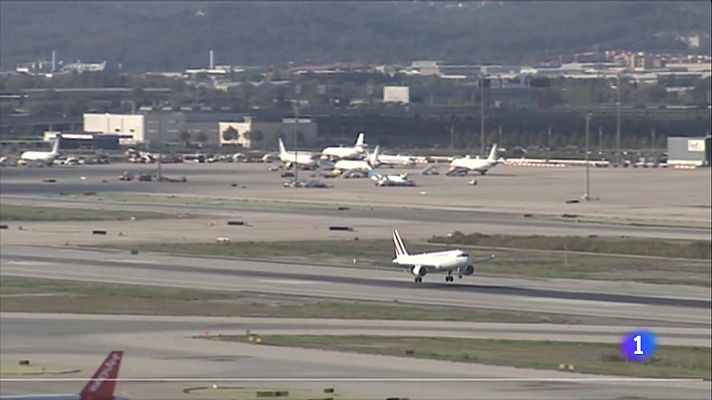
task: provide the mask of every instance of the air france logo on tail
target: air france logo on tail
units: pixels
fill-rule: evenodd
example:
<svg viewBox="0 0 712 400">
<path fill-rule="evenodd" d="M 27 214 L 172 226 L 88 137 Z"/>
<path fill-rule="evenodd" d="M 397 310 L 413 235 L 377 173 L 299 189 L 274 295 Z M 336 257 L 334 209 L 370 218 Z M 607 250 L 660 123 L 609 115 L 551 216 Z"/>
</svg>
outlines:
<svg viewBox="0 0 712 400">
<path fill-rule="evenodd" d="M 404 255 L 408 255 L 408 254 L 397 230 L 393 232 L 393 236 L 394 248 L 396 258 L 397 258 Z"/>
</svg>

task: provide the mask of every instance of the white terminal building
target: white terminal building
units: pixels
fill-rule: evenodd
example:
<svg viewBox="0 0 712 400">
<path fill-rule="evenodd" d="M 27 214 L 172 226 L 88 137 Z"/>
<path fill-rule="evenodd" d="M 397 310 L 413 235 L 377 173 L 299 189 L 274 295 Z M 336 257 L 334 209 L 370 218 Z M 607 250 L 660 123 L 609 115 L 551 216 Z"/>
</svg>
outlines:
<svg viewBox="0 0 712 400">
<path fill-rule="evenodd" d="M 291 148 L 297 128 L 299 132 L 298 146 L 310 147 L 317 144 L 317 124 L 310 118 L 299 118 L 298 123 L 293 117 L 274 121 L 259 121 L 241 114 L 222 113 L 167 111 L 162 110 L 136 114 L 84 113 L 84 131 L 100 134 L 112 134 L 121 136 L 120 144 L 125 145 L 145 144 L 151 147 L 156 147 L 160 141 L 166 144 L 200 143 L 209 145 L 234 146 L 259 149 L 277 149 L 277 137 L 282 137 L 287 146 Z"/>
<path fill-rule="evenodd" d="M 235 145 L 251 149 L 277 149 L 278 138 L 282 138 L 287 148 L 291 150 L 294 140 L 294 135 L 298 130 L 298 147 L 311 147 L 317 145 L 317 124 L 308 118 L 284 118 L 280 121 L 271 122 L 257 121 L 248 115 L 238 122 L 219 122 L 220 146 Z"/>
</svg>

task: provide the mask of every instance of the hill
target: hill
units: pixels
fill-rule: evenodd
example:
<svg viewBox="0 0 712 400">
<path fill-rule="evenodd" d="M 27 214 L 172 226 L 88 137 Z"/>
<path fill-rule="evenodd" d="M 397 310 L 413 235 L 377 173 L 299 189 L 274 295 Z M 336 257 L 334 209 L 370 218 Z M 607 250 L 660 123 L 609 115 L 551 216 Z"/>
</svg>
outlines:
<svg viewBox="0 0 712 400">
<path fill-rule="evenodd" d="M 63 60 L 109 60 L 110 64 L 120 63 L 128 70 L 172 70 L 206 65 L 208 49 L 215 49 L 218 63 L 248 65 L 322 63 L 341 61 L 404 63 L 420 59 L 436 59 L 454 62 L 519 62 L 544 60 L 563 52 L 613 48 L 656 51 L 682 51 L 687 46 L 675 37 L 692 33 L 710 34 L 710 2 L 508 2 L 242 2 L 224 3 L 202 2 L 25 2 L 1 1 L 0 6 L 0 69 L 12 69 L 18 63 L 48 57 L 53 48 Z M 701 48 L 709 54 L 708 39 Z"/>
</svg>

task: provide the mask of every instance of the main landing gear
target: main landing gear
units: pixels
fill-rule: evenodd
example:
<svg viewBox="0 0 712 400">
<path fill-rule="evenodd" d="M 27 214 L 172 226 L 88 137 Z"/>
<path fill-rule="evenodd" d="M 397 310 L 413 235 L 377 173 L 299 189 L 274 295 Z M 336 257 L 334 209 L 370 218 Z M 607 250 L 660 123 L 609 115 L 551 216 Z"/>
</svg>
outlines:
<svg viewBox="0 0 712 400">
<path fill-rule="evenodd" d="M 422 283 L 422 278 L 421 276 L 417 276 L 414 278 L 414 282 L 417 283 Z"/>
<path fill-rule="evenodd" d="M 445 278 L 446 282 L 453 282 L 454 278 L 451 273 L 452 272 L 448 272 L 448 274 Z"/>
</svg>

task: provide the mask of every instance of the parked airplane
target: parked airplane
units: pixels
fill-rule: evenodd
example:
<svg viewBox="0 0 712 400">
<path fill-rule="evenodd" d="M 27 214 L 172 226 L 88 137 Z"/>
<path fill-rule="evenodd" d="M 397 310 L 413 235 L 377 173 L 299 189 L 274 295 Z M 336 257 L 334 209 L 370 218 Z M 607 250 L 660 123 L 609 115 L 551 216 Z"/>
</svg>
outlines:
<svg viewBox="0 0 712 400">
<path fill-rule="evenodd" d="M 463 275 L 472 275 L 474 272 L 474 263 L 478 261 L 485 261 L 495 258 L 494 254 L 486 258 L 473 260 L 468 253 L 460 250 L 453 250 L 424 253 L 412 255 L 408 253 L 402 240 L 397 230 L 393 231 L 393 240 L 395 256 L 392 262 L 398 265 L 408 267 L 410 271 L 415 277 L 414 279 L 415 283 L 422 283 L 422 279 L 426 274 L 434 272 L 447 272 L 446 282 L 452 282 L 454 279 L 451 273 L 456 272 L 461 279 Z"/>
<path fill-rule="evenodd" d="M 316 155 L 310 152 L 302 151 L 297 151 L 287 152 L 287 151 L 281 138 L 278 139 L 279 145 L 279 151 L 280 160 L 284 163 L 288 164 L 292 164 L 296 163 L 303 168 L 310 168 L 312 169 L 317 167 Z"/>
<path fill-rule="evenodd" d="M 395 167 L 407 167 L 411 168 L 415 166 L 417 162 L 416 157 L 397 154 L 398 155 L 381 154 L 378 160 L 380 166 Z"/>
<path fill-rule="evenodd" d="M 375 167 L 379 165 L 379 160 L 380 146 L 376 146 L 374 153 L 370 154 L 368 152 L 365 159 L 361 160 L 352 160 L 344 159 L 337 161 L 334 165 L 334 169 L 340 171 L 359 170 L 364 171 L 368 171 Z"/>
<path fill-rule="evenodd" d="M 498 164 L 496 150 L 497 152 L 497 144 L 493 144 L 492 148 L 487 159 L 471 158 L 469 156 L 454 159 L 450 164 L 450 172 L 457 169 L 463 169 L 469 171 L 476 171 L 483 175 L 490 169 Z"/>
<path fill-rule="evenodd" d="M 407 173 L 395 175 L 393 174 L 383 174 L 379 173 L 374 170 L 369 170 L 368 173 L 369 177 L 374 181 L 377 186 L 406 186 L 410 187 L 415 186 L 415 183 L 409 178 Z"/>
<path fill-rule="evenodd" d="M 0 396 L 0 400 L 118 400 L 122 398 L 114 396 L 114 392 L 119 369 L 123 354 L 123 351 L 112 351 L 101 364 L 92 377 L 79 393 L 67 394 L 39 394 Z"/>
<path fill-rule="evenodd" d="M 61 138 L 61 135 L 57 135 L 51 151 L 48 152 L 44 151 L 26 151 L 21 154 L 20 158 L 21 164 L 26 164 L 31 162 L 44 164 L 48 166 L 52 165 L 55 159 L 60 155 L 59 150 L 59 146 Z"/>
<path fill-rule="evenodd" d="M 359 133 L 355 145 L 352 147 L 326 147 L 322 152 L 322 156 L 333 159 L 355 159 L 360 157 L 364 153 L 364 149 L 366 146 L 364 143 L 364 133 Z"/>
</svg>

